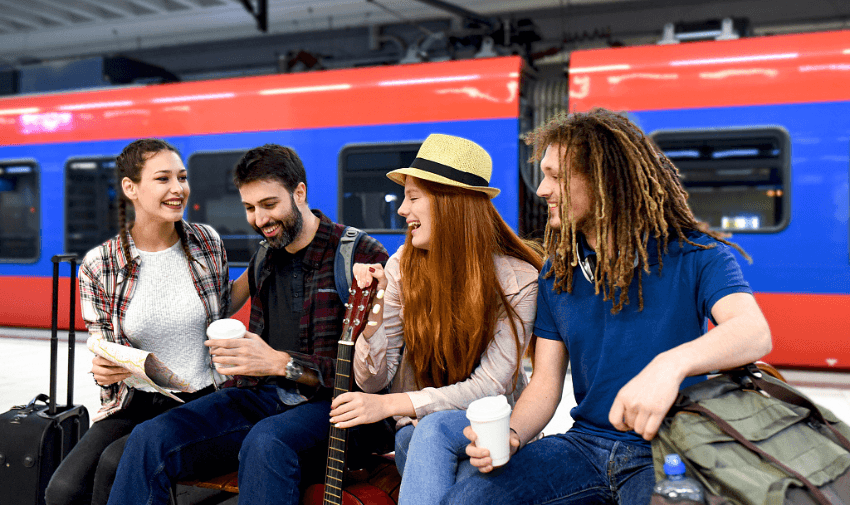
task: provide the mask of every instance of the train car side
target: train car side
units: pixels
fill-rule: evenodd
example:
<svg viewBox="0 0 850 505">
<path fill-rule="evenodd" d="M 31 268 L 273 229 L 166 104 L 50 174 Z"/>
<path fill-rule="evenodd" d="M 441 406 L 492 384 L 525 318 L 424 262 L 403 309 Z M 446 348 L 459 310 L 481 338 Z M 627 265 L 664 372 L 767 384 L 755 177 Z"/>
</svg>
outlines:
<svg viewBox="0 0 850 505">
<path fill-rule="evenodd" d="M 375 234 L 392 252 L 403 240 L 404 227 L 392 218 L 394 204 L 387 195 L 382 209 L 363 208 L 363 199 L 376 200 L 366 185 L 391 167 L 368 166 L 383 155 L 387 163 L 400 163 L 432 131 L 460 135 L 477 141 L 491 153 L 495 164 L 492 184 L 503 189 L 496 205 L 514 228 L 518 222 L 517 187 L 519 76 L 522 64 L 518 57 L 477 60 L 233 79 L 2 99 L 0 108 L 0 177 L 13 178 L 4 169 L 33 170 L 39 180 L 35 194 L 26 194 L 32 205 L 23 205 L 11 181 L 5 194 L 16 197 L 15 209 L 38 214 L 38 251 L 23 250 L 22 258 L 0 253 L 0 326 L 49 327 L 50 256 L 67 250 L 73 234 L 66 204 L 73 195 L 68 176 L 71 170 L 107 170 L 111 159 L 132 139 L 153 136 L 167 139 L 181 150 L 193 190 L 188 218 L 216 226 L 228 244 L 255 238 L 246 228 L 243 209 L 229 180 L 229 164 L 247 149 L 271 142 L 293 147 L 302 158 L 308 171 L 308 198 L 312 206 L 321 209 L 333 219 L 366 217 L 355 224 Z M 250 254 L 243 250 L 233 252 L 228 248 L 236 261 L 230 275 L 238 276 Z M 9 224 L 6 215 L 0 221 L 0 240 Z M 106 194 L 115 190 L 104 186 L 98 198 Z"/>
<path fill-rule="evenodd" d="M 597 105 L 628 112 L 641 127 L 654 138 L 679 167 L 696 215 L 718 217 L 711 225 L 733 233 L 733 239 L 754 258 L 753 265 L 741 264 L 772 329 L 775 350 L 765 359 L 778 366 L 850 370 L 850 349 L 845 344 L 850 334 L 850 246 L 848 242 L 848 166 L 850 162 L 850 31 L 837 32 L 647 47 L 574 52 L 571 62 L 570 81 L 571 108 L 583 111 Z"/>
</svg>

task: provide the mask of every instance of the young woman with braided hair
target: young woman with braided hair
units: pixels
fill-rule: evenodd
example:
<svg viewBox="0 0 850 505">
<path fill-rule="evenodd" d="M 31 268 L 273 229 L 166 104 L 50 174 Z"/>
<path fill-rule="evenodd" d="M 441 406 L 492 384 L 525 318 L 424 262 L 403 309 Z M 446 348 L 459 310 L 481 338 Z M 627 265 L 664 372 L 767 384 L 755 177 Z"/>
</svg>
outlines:
<svg viewBox="0 0 850 505">
<path fill-rule="evenodd" d="M 182 218 L 190 194 L 185 167 L 176 148 L 160 139 L 142 139 L 130 143 L 116 159 L 116 178 L 121 188 L 118 207 L 119 235 L 88 252 L 81 264 L 79 276 L 82 313 L 90 335 L 152 352 L 196 392 L 174 394 L 187 402 L 214 390 L 214 377 L 209 353 L 204 345 L 206 328 L 212 321 L 228 316 L 231 307 L 239 308 L 247 298 L 247 278 L 242 278 L 232 285 L 233 303 L 225 250 L 219 235 L 210 226 L 187 223 Z M 101 410 L 93 417 L 94 423 L 55 472 L 46 490 L 46 504 L 106 504 L 127 436 L 136 425 L 180 404 L 150 388 L 131 388 L 123 381 L 130 375 L 128 370 L 96 355 L 92 362 L 92 373 L 101 390 Z M 128 224 L 127 206 L 132 204 L 135 219 Z"/>
<path fill-rule="evenodd" d="M 345 393 L 334 400 L 330 420 L 341 428 L 370 423 L 393 415 L 397 421 L 395 461 L 402 475 L 399 504 L 435 505 L 455 482 L 475 473 L 463 451 L 467 442 L 461 430 L 470 424 L 465 415 L 468 405 L 479 398 L 505 394 L 512 405 L 528 382 L 520 361 L 531 339 L 541 257 L 509 228 L 490 201 L 500 190 L 489 186 L 492 163 L 488 152 L 469 140 L 434 133 L 426 139 L 411 166 L 390 172 L 389 178 L 405 187 L 405 198 L 398 212 L 409 223 L 405 244 L 389 259 L 385 269 L 377 265 L 354 265 L 354 275 L 360 286 L 368 286 L 375 277 L 386 294 L 370 317 L 376 325 L 368 326 L 356 343 L 353 365 L 356 382 L 366 393 Z M 379 392 L 391 384 L 390 394 L 366 394 Z"/>
<path fill-rule="evenodd" d="M 654 480 L 650 443 L 680 389 L 701 380 L 710 371 L 734 367 L 757 360 L 772 348 L 769 329 L 727 241 L 713 231 L 703 231 L 691 212 L 674 166 L 639 129 L 624 116 L 600 108 L 589 112 L 557 116 L 527 137 L 544 176 L 536 194 L 547 201 L 549 215 L 544 246 L 549 257 L 540 274 L 534 335 L 538 336 L 533 376 L 511 415 L 511 459 L 498 475 L 486 475 L 493 469 L 487 450 L 476 447 L 471 429 L 464 432 L 473 441 L 465 450 L 480 473 L 455 485 L 442 503 L 463 504 L 599 503 L 633 505 L 648 504 Z M 550 420 L 559 404 L 569 364 L 577 406 L 570 411 L 574 423 L 566 433 L 547 436 L 530 443 Z M 707 331 L 707 319 L 716 325 Z"/>
</svg>

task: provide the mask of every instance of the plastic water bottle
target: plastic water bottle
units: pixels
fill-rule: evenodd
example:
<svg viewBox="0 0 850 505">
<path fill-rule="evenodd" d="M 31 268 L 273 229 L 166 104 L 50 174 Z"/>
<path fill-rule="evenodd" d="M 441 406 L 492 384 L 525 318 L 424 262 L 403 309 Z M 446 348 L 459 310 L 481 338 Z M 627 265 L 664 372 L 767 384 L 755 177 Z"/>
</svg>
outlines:
<svg viewBox="0 0 850 505">
<path fill-rule="evenodd" d="M 704 491 L 700 483 L 692 478 L 685 476 L 685 466 L 678 454 L 670 454 L 665 456 L 665 461 L 663 468 L 666 478 L 658 482 L 653 489 L 653 494 L 659 495 L 665 498 L 666 501 L 671 502 L 690 501 L 700 503 L 706 503 Z"/>
</svg>

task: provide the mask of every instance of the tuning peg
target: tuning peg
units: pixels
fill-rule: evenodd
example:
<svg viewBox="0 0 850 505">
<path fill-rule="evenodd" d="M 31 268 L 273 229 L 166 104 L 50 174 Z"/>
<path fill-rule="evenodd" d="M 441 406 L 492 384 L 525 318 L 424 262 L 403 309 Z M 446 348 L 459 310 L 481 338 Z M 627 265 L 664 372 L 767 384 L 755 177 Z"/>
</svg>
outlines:
<svg viewBox="0 0 850 505">
<path fill-rule="evenodd" d="M 346 309 L 350 309 L 352 306 L 351 304 L 346 302 L 344 305 L 344 306 Z"/>
<path fill-rule="evenodd" d="M 367 322 L 368 327 L 369 326 L 377 326 L 378 324 L 378 322 L 376 321 L 371 321 L 371 320 Z"/>
<path fill-rule="evenodd" d="M 349 323 L 349 319 L 347 318 L 346 317 L 343 321 L 343 324 L 346 325 Z"/>
<path fill-rule="evenodd" d="M 379 289 L 376 294 L 376 298 L 380 300 L 381 299 L 384 297 L 385 292 L 383 289 Z"/>
<path fill-rule="evenodd" d="M 372 311 L 374 313 L 372 314 L 377 314 L 380 312 L 381 308 L 381 306 L 380 305 L 376 303 L 373 307 Z"/>
<path fill-rule="evenodd" d="M 362 304 L 358 306 L 358 312 L 362 312 L 365 308 Z"/>
<path fill-rule="evenodd" d="M 350 288 L 349 293 L 351 295 L 352 295 L 356 294 L 356 290 L 354 288 Z"/>
<path fill-rule="evenodd" d="M 354 319 L 352 323 L 355 327 L 359 325 L 360 324 L 360 320 L 358 319 Z"/>
</svg>

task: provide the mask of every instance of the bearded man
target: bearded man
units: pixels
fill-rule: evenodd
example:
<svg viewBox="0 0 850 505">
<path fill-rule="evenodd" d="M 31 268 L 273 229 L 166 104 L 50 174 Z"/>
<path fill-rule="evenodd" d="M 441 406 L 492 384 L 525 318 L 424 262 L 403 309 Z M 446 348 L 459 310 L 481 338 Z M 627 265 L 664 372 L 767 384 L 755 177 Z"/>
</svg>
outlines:
<svg viewBox="0 0 850 505">
<path fill-rule="evenodd" d="M 239 469 L 240 504 L 298 504 L 301 469 L 300 455 L 327 446 L 337 344 L 342 331 L 345 309 L 334 284 L 334 259 L 344 228 L 307 204 L 306 172 L 294 150 L 271 143 L 248 151 L 235 166 L 234 181 L 246 210 L 246 219 L 266 239 L 249 263 L 248 276 L 252 301 L 249 330 L 245 338 L 207 340 L 214 363 L 228 366 L 227 374 L 235 377 L 220 390 L 204 398 L 206 402 L 186 404 L 137 427 L 128 440 L 110 496 L 109 504 L 167 504 L 171 487 L 178 480 L 211 477 Z M 388 258 L 385 248 L 374 239 L 364 235 L 355 248 L 354 263 L 385 263 Z"/>
</svg>

